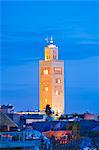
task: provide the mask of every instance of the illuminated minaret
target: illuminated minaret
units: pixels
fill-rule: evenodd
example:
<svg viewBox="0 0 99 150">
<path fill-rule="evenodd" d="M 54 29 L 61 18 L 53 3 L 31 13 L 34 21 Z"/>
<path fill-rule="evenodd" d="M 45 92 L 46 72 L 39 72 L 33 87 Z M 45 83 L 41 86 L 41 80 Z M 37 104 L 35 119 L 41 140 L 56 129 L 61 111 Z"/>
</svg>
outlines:
<svg viewBox="0 0 99 150">
<path fill-rule="evenodd" d="M 57 46 L 53 44 L 53 39 L 51 36 L 50 40 L 50 44 L 46 47 L 45 48 L 45 60 L 43 61 L 39 61 L 39 83 L 40 91 L 39 89 L 40 99 L 40 110 L 44 110 L 47 104 L 50 104 L 51 107 L 54 112 L 60 114 L 64 113 L 64 61 L 62 61 L 58 60 L 58 48 Z"/>
</svg>

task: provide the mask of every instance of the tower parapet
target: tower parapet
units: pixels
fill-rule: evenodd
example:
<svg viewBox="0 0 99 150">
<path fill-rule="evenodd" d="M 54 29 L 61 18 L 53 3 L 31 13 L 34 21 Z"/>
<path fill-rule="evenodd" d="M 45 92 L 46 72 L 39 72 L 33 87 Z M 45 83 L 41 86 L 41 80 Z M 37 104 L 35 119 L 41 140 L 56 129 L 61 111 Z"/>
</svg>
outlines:
<svg viewBox="0 0 99 150">
<path fill-rule="evenodd" d="M 50 44 L 46 47 L 45 48 L 45 61 L 54 61 L 58 60 L 58 47 L 57 46 L 53 44 L 53 40 L 52 35 L 50 39 Z"/>
</svg>

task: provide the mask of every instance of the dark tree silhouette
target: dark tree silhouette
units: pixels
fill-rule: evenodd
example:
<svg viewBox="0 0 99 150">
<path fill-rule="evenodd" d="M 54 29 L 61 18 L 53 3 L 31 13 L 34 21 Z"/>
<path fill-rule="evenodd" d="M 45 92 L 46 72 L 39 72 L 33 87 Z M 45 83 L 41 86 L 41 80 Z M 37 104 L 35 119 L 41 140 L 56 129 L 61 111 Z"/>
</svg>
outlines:
<svg viewBox="0 0 99 150">
<path fill-rule="evenodd" d="M 49 116 L 51 116 L 52 113 L 51 108 L 49 104 L 47 104 L 45 109 L 45 113 Z"/>
</svg>

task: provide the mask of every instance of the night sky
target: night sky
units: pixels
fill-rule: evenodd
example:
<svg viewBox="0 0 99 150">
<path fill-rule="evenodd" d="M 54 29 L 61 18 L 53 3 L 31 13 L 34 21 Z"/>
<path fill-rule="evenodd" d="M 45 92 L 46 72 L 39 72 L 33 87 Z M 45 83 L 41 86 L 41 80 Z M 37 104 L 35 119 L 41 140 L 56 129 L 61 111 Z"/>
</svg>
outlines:
<svg viewBox="0 0 99 150">
<path fill-rule="evenodd" d="M 1 60 L 1 64 L 2 78 L 0 92 L 0 100 L 1 104 L 6 104 L 10 103 L 15 106 L 15 110 L 34 110 L 39 108 L 39 60 L 44 58 L 44 48 L 46 44 L 45 38 L 48 38 L 52 35 L 54 39 L 54 43 L 59 47 L 59 59 L 64 60 L 65 64 L 65 109 L 67 113 L 77 112 L 78 113 L 82 113 L 88 111 L 92 113 L 99 113 L 99 23 L 98 8 L 99 4 L 98 1 L 53 1 L 25 1 L 21 0 L 15 1 L 10 1 L 2 0 L 0 30 L 0 38 L 2 39 L 1 43 L 2 55 Z"/>
</svg>

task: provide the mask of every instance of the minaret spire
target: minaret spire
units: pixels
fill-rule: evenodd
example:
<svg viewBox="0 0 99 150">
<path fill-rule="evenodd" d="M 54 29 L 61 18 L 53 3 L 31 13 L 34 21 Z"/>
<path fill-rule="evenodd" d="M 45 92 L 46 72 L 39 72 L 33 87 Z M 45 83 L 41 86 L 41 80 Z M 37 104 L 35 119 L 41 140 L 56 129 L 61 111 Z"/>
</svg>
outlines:
<svg viewBox="0 0 99 150">
<path fill-rule="evenodd" d="M 51 35 L 50 40 L 50 44 L 53 44 L 53 37 Z"/>
</svg>

